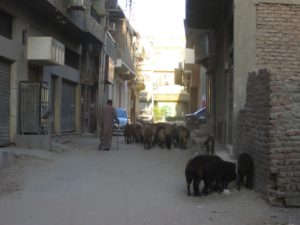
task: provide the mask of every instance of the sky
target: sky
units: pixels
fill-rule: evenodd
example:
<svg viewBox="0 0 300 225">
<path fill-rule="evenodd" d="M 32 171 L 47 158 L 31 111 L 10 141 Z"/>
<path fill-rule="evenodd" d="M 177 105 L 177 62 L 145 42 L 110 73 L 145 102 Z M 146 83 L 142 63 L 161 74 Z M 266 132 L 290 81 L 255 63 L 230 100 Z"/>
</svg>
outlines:
<svg viewBox="0 0 300 225">
<path fill-rule="evenodd" d="M 141 41 L 149 55 L 151 60 L 143 66 L 147 65 L 151 68 L 159 68 L 167 70 L 177 68 L 179 62 L 183 62 L 184 58 L 185 40 L 184 24 L 185 12 L 185 0 L 133 0 L 132 13 L 129 17 L 128 12 L 130 11 L 126 9 L 126 1 L 129 2 L 129 0 L 118 0 L 119 5 L 121 6 L 130 22 L 134 28 L 141 36 Z"/>
<path fill-rule="evenodd" d="M 145 36 L 166 37 L 166 36 L 175 38 L 184 36 L 184 23 L 183 21 L 185 17 L 185 0 L 133 0 L 132 14 L 130 19 L 137 32 L 141 34 L 141 36 Z M 126 6 L 126 0 L 118 0 L 123 10 Z"/>
</svg>

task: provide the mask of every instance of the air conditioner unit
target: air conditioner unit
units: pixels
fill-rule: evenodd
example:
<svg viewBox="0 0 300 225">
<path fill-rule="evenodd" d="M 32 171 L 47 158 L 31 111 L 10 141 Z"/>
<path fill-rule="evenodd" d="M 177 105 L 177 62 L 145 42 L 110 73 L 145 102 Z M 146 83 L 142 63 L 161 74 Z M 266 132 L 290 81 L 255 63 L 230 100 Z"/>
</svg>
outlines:
<svg viewBox="0 0 300 225">
<path fill-rule="evenodd" d="M 34 36 L 36 37 L 28 37 L 27 54 L 27 59 L 34 63 L 42 65 L 64 65 L 65 52 L 65 48 L 64 45 L 59 42 L 52 37 L 38 37 Z"/>
<path fill-rule="evenodd" d="M 208 35 L 204 35 L 200 40 L 200 51 L 203 53 L 201 54 L 204 58 L 208 56 L 209 56 L 210 52 L 209 39 Z"/>
<path fill-rule="evenodd" d="M 114 22 L 110 22 L 108 26 L 108 30 L 111 31 L 115 31 L 116 25 Z"/>
<path fill-rule="evenodd" d="M 198 63 L 204 60 L 209 58 L 211 56 L 212 52 L 211 45 L 210 41 L 211 41 L 208 34 L 206 34 L 202 36 L 199 41 L 195 46 L 195 62 L 199 62 Z"/>
<path fill-rule="evenodd" d="M 87 6 L 87 0 L 67 0 L 68 2 L 68 9 L 73 10 L 85 10 Z"/>
</svg>

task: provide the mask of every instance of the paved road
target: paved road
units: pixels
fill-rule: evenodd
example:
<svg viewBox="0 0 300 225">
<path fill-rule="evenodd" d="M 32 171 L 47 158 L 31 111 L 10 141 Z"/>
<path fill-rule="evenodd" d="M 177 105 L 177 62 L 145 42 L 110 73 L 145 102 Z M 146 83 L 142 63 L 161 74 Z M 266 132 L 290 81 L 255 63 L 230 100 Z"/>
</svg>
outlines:
<svg viewBox="0 0 300 225">
<path fill-rule="evenodd" d="M 300 214 L 299 209 L 287 209 L 270 207 L 256 192 L 243 189 L 239 192 L 234 190 L 228 195 L 217 193 L 202 197 L 187 197 L 184 176 L 184 167 L 186 162 L 192 155 L 194 150 L 183 151 L 178 149 L 169 150 L 156 148 L 151 150 L 145 150 L 139 144 L 125 145 L 123 139 L 119 137 L 119 150 L 116 152 L 116 138 L 113 146 L 115 150 L 107 151 L 96 151 L 98 143 L 96 138 L 87 137 L 83 138 L 66 137 L 59 142 L 66 144 L 67 148 L 58 148 L 55 152 L 41 154 L 37 157 L 18 157 L 17 163 L 4 171 L 2 175 L 2 180 L 6 180 L 6 188 L 0 196 L 0 225 L 145 225 L 208 225 L 212 224 L 225 225 L 299 224 Z"/>
</svg>

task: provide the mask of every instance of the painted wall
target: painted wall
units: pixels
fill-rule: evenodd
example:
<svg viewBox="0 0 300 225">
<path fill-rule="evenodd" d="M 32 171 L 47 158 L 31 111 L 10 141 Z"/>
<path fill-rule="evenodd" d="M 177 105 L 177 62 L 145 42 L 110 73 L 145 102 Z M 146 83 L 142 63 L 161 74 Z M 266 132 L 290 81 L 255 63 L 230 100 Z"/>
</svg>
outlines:
<svg viewBox="0 0 300 225">
<path fill-rule="evenodd" d="M 27 47 L 26 42 L 22 44 L 22 39 L 23 31 L 26 31 L 26 36 L 47 36 L 51 35 L 74 51 L 80 53 L 80 43 L 76 42 L 76 40 L 72 39 L 69 34 L 59 31 L 51 26 L 46 26 L 47 22 L 34 13 L 28 8 L 21 4 L 15 4 L 11 1 L 1 1 L 0 4 L 1 9 L 9 13 L 14 16 L 12 38 L 11 40 L 4 37 L 0 36 L 0 56 L 1 56 L 12 61 L 11 68 L 10 111 L 10 142 L 15 143 L 16 135 L 18 132 L 18 126 L 19 114 L 18 116 L 19 89 L 18 91 L 20 81 L 28 80 L 28 72 Z M 79 71 L 73 69 L 67 66 L 46 66 L 42 68 L 44 74 L 42 79 L 50 83 L 51 74 L 54 74 L 63 78 L 79 83 L 80 81 Z M 79 113 L 79 97 L 76 114 L 76 130 L 79 131 L 79 122 L 80 118 Z M 79 91 L 77 91 L 77 96 L 79 96 Z"/>
<path fill-rule="evenodd" d="M 246 90 L 247 76 L 248 72 L 256 70 L 256 27 L 256 23 L 255 8 L 253 0 L 249 1 L 241 0 L 234 0 L 234 53 L 234 88 L 233 92 L 234 94 L 233 115 L 234 127 L 236 126 L 235 122 L 237 119 L 238 112 L 244 107 L 246 99 Z M 233 132 L 235 133 L 235 128 Z"/>
</svg>

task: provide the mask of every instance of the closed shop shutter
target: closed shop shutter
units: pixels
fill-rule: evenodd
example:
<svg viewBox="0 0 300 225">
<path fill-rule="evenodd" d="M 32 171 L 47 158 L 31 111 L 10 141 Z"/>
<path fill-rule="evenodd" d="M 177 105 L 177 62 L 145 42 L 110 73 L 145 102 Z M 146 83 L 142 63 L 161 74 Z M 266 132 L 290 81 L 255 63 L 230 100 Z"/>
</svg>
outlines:
<svg viewBox="0 0 300 225">
<path fill-rule="evenodd" d="M 63 80 L 62 83 L 62 93 L 61 112 L 61 130 L 63 133 L 70 132 L 74 132 L 75 130 L 75 100 L 76 88 L 76 84 L 65 80 Z"/>
<path fill-rule="evenodd" d="M 0 146 L 7 146 L 9 143 L 9 114 L 10 106 L 9 102 L 10 94 L 10 63 L 0 58 Z"/>
<path fill-rule="evenodd" d="M 56 79 L 53 75 L 51 78 L 51 112 L 50 119 L 51 129 L 51 133 L 54 134 L 55 132 L 55 95 L 56 83 Z"/>
</svg>

